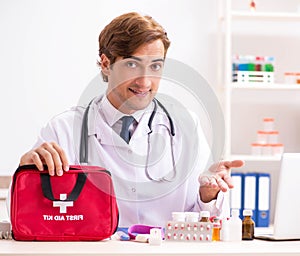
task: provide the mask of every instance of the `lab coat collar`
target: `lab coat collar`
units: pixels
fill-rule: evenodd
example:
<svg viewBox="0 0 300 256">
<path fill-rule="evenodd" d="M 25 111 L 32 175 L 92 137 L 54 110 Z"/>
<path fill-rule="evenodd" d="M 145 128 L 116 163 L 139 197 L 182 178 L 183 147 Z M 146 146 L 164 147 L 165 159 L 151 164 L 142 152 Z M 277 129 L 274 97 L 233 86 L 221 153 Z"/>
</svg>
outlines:
<svg viewBox="0 0 300 256">
<path fill-rule="evenodd" d="M 100 96 L 93 100 L 92 104 L 91 104 L 88 116 L 89 123 L 88 126 L 88 136 L 96 135 L 101 144 L 107 144 L 111 145 L 120 146 L 128 145 L 124 141 L 118 134 L 114 132 L 110 125 L 116 117 L 112 118 L 108 122 L 107 117 L 110 118 L 110 114 L 106 117 L 102 110 L 103 102 L 108 101 L 103 98 L 106 96 Z M 139 113 L 138 125 L 131 139 L 132 140 L 139 137 L 147 135 L 150 131 L 148 124 L 149 119 L 152 113 L 154 106 L 152 102 L 147 108 Z M 158 107 L 157 112 L 154 119 L 153 118 L 152 127 L 160 124 L 169 127 L 168 119 L 162 109 Z M 120 115 L 116 113 L 111 115 L 111 116 L 115 116 Z M 115 109 L 114 111 L 121 113 L 120 118 L 123 114 Z"/>
</svg>

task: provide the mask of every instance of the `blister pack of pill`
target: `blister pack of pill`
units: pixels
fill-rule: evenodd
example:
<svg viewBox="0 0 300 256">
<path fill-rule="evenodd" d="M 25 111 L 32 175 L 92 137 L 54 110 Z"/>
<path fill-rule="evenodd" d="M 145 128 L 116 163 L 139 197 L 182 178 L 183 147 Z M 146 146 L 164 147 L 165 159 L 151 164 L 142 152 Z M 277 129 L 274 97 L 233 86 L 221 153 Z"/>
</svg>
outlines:
<svg viewBox="0 0 300 256">
<path fill-rule="evenodd" d="M 192 222 L 168 221 L 166 225 L 165 232 L 165 241 L 176 241 L 197 242 L 208 242 L 212 241 L 212 230 L 213 226 L 211 222 Z"/>
</svg>

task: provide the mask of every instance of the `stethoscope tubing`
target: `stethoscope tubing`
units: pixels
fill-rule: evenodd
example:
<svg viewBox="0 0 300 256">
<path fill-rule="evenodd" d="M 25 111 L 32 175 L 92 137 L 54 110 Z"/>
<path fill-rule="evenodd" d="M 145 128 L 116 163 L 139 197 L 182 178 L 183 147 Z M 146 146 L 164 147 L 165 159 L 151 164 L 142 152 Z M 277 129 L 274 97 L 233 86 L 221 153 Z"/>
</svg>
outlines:
<svg viewBox="0 0 300 256">
<path fill-rule="evenodd" d="M 176 166 L 174 154 L 173 143 L 173 138 L 175 135 L 175 129 L 173 121 L 169 113 L 165 107 L 155 97 L 153 100 L 154 104 L 154 108 L 149 118 L 148 125 L 149 129 L 148 138 L 147 154 L 145 166 L 145 174 L 148 179 L 155 182 L 169 182 L 173 181 L 176 177 L 177 172 L 176 170 Z M 173 173 L 171 177 L 169 178 L 164 177 L 160 178 L 153 178 L 150 174 L 148 169 L 150 149 L 151 148 L 150 135 L 152 132 L 152 123 L 155 116 L 157 112 L 157 108 L 158 106 L 164 111 L 168 119 L 170 127 L 169 133 L 170 137 L 171 153 L 172 157 Z M 91 106 L 94 99 L 90 101 L 90 102 L 84 112 L 82 122 L 81 133 L 79 154 L 80 162 L 81 164 L 86 165 L 88 164 L 88 154 L 89 156 L 88 147 L 88 114 Z"/>
</svg>

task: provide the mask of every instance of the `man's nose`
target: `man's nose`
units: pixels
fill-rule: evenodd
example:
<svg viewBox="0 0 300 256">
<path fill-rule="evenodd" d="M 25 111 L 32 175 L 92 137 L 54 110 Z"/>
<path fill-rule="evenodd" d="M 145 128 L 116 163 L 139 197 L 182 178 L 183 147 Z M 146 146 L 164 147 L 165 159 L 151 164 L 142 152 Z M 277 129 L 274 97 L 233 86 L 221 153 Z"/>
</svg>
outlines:
<svg viewBox="0 0 300 256">
<path fill-rule="evenodd" d="M 151 78 L 148 76 L 141 76 L 137 78 L 136 79 L 135 83 L 140 86 L 143 87 L 150 87 L 151 85 Z"/>
</svg>

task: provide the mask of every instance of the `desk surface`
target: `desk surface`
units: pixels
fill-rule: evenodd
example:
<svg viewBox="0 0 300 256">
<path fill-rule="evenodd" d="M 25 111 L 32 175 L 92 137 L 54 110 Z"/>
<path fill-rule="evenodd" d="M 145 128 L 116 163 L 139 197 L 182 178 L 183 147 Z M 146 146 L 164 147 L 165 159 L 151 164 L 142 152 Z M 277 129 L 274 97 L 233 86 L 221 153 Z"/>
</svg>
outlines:
<svg viewBox="0 0 300 256">
<path fill-rule="evenodd" d="M 141 243 L 130 241 L 114 241 L 110 240 L 97 242 L 22 242 L 10 240 L 0 240 L 0 255 L 14 256 L 27 255 L 37 255 L 41 256 L 66 255 L 83 256 L 92 255 L 148 255 L 200 255 L 204 256 L 209 255 L 234 255 L 248 255 L 262 256 L 271 255 L 300 255 L 300 241 L 286 242 L 272 242 L 259 240 L 235 242 L 189 242 L 169 242 L 164 241 L 161 246 L 152 245 L 145 243 Z"/>
</svg>

